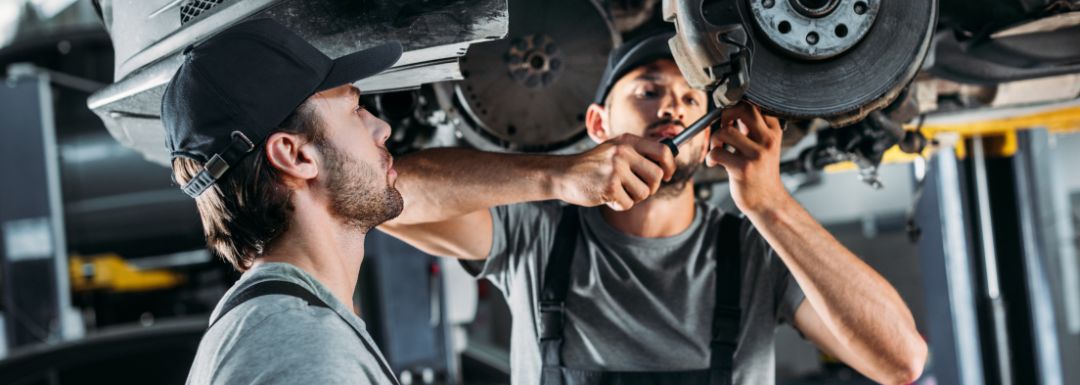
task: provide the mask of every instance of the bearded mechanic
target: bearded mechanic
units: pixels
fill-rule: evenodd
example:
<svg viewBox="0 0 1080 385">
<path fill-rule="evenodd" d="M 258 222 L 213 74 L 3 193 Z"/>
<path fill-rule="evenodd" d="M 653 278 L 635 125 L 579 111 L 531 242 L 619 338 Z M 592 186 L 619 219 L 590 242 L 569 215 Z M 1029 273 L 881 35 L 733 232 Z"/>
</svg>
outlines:
<svg viewBox="0 0 1080 385">
<path fill-rule="evenodd" d="M 423 150 L 400 159 L 398 187 L 406 202 L 402 215 L 379 228 L 431 254 L 458 257 L 475 276 L 491 280 L 506 296 L 513 317 L 511 363 L 513 384 L 769 384 L 774 383 L 774 337 L 777 324 L 788 322 L 819 347 L 878 383 L 907 384 L 919 378 L 928 352 L 910 312 L 892 285 L 838 242 L 795 201 L 780 181 L 779 162 L 782 131 L 777 118 L 762 115 L 756 107 L 744 103 L 725 112 L 718 128 L 690 139 L 676 158 L 658 141 L 675 135 L 707 112 L 707 93 L 689 87 L 672 59 L 666 32 L 628 43 L 613 51 L 594 103 L 587 108 L 585 128 L 597 147 L 576 155 L 499 154 L 452 148 Z M 734 216 L 694 197 L 692 176 L 702 163 L 726 168 L 734 201 L 745 217 Z"/>
<path fill-rule="evenodd" d="M 254 19 L 237 24 L 184 52 L 184 61 L 164 92 L 162 112 L 167 144 L 173 157 L 174 178 L 196 200 L 208 245 L 244 274 L 224 296 L 212 314 L 210 326 L 200 343 L 186 382 L 192 384 L 399 384 L 358 314 L 353 300 L 364 252 L 365 233 L 401 211 L 402 199 L 394 187 L 392 159 L 384 145 L 391 127 L 363 109 L 353 82 L 376 74 L 392 66 L 402 54 L 400 44 L 390 42 L 332 60 L 297 35 L 271 19 Z"/>
</svg>

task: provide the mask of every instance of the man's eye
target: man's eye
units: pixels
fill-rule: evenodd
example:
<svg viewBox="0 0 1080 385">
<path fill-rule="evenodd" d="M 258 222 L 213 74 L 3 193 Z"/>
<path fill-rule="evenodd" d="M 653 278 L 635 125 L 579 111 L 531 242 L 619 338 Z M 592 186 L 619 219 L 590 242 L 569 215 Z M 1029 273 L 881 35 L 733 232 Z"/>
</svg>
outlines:
<svg viewBox="0 0 1080 385">
<path fill-rule="evenodd" d="M 660 94 L 654 90 L 648 89 L 642 89 L 638 91 L 637 96 L 640 98 L 654 98 L 656 97 Z"/>
<path fill-rule="evenodd" d="M 363 104 L 359 104 L 358 102 L 357 108 L 356 106 L 355 112 L 358 113 L 367 109 Z"/>
</svg>

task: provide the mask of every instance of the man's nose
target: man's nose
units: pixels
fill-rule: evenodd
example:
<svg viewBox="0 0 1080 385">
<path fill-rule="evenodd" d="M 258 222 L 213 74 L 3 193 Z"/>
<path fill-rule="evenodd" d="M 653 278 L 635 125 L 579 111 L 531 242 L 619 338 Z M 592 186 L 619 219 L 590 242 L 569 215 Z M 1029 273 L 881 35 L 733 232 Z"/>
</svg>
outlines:
<svg viewBox="0 0 1080 385">
<path fill-rule="evenodd" d="M 668 120 L 677 120 L 681 121 L 684 120 L 685 108 L 684 104 L 680 102 L 678 98 L 673 95 L 669 95 L 664 98 L 661 103 L 661 107 L 658 111 L 658 118 Z"/>
<path fill-rule="evenodd" d="M 389 138 L 392 132 L 392 129 L 390 125 L 381 119 L 377 119 L 377 128 L 375 133 L 378 143 L 385 143 Z"/>
</svg>

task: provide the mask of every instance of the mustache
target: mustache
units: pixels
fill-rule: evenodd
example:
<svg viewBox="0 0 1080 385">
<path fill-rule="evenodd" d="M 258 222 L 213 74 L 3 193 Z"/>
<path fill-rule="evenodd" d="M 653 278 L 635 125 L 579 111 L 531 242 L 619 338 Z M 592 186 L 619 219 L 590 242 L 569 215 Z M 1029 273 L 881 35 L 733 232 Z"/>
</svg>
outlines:
<svg viewBox="0 0 1080 385">
<path fill-rule="evenodd" d="M 687 127 L 684 122 L 678 119 L 662 119 L 655 122 L 651 123 L 646 127 L 646 131 L 648 131 L 662 126 L 669 125 L 677 125 L 681 127 L 685 130 Z"/>
</svg>

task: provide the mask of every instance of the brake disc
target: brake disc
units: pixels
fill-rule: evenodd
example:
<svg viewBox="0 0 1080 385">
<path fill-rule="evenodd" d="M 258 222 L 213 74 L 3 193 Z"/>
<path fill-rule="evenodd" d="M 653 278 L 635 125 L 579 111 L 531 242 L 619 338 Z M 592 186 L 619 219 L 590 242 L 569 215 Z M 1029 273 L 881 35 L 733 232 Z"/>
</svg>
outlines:
<svg viewBox="0 0 1080 385">
<path fill-rule="evenodd" d="M 823 118 L 835 126 L 849 124 L 890 103 L 915 76 L 928 52 L 937 17 L 937 0 L 739 0 L 743 20 L 752 30 L 752 53 L 750 85 L 745 97 L 762 108 L 779 116 L 796 119 Z"/>
<path fill-rule="evenodd" d="M 619 40 L 602 10 L 593 1 L 571 0 L 537 1 L 515 0 L 509 4 L 510 30 L 506 39 L 473 45 L 460 63 L 464 80 L 455 85 L 457 103 L 471 121 L 462 131 L 464 138 L 474 145 L 488 150 L 492 147 L 520 151 L 552 151 L 566 146 L 585 138 L 584 114 L 596 91 L 609 53 Z"/>
</svg>

